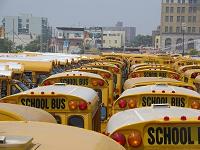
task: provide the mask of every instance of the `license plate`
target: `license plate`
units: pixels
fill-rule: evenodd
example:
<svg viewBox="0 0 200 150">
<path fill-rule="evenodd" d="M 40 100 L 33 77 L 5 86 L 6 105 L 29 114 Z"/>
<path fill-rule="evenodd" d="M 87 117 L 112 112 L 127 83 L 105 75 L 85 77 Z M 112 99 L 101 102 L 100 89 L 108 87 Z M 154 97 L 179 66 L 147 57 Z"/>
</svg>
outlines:
<svg viewBox="0 0 200 150">
<path fill-rule="evenodd" d="M 170 126 L 168 125 L 164 125 L 164 127 L 162 123 L 162 125 L 154 125 L 148 126 L 145 128 L 144 137 L 144 145 L 149 146 L 173 146 L 177 145 L 180 146 L 195 145 L 199 145 L 200 143 L 200 125 L 189 125 L 185 124 L 179 125 L 178 124 Z"/>
<path fill-rule="evenodd" d="M 87 78 L 64 78 L 60 79 L 60 81 L 61 83 L 65 83 L 69 85 L 78 85 L 85 86 L 89 84 L 89 79 Z"/>
</svg>

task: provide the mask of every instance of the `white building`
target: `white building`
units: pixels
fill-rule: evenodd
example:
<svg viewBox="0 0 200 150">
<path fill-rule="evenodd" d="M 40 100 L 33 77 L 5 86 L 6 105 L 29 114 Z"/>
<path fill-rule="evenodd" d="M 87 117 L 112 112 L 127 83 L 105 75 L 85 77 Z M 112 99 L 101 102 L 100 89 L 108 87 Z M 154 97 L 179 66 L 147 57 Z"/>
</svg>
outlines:
<svg viewBox="0 0 200 150">
<path fill-rule="evenodd" d="M 123 48 L 125 45 L 125 31 L 103 31 L 103 48 Z"/>
</svg>

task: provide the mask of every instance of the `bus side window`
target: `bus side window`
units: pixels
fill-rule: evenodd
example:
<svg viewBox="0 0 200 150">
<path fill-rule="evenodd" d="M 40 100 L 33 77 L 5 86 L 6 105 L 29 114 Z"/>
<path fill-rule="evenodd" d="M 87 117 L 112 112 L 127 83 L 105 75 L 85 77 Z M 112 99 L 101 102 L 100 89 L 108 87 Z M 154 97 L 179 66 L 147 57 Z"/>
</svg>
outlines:
<svg viewBox="0 0 200 150">
<path fill-rule="evenodd" d="M 12 85 L 11 88 L 11 92 L 12 96 L 14 94 L 20 93 L 20 90 L 14 85 Z"/>
<path fill-rule="evenodd" d="M 2 98 L 6 96 L 7 96 L 7 86 L 8 82 L 6 80 L 2 80 L 1 83 L 1 96 L 0 97 Z"/>
<path fill-rule="evenodd" d="M 70 116 L 68 119 L 68 125 L 77 127 L 82 128 L 84 128 L 84 120 L 82 116 L 74 115 L 75 116 Z"/>
<path fill-rule="evenodd" d="M 60 116 L 56 115 L 54 115 L 54 117 L 59 125 L 60 124 L 62 123 L 61 118 Z"/>
</svg>

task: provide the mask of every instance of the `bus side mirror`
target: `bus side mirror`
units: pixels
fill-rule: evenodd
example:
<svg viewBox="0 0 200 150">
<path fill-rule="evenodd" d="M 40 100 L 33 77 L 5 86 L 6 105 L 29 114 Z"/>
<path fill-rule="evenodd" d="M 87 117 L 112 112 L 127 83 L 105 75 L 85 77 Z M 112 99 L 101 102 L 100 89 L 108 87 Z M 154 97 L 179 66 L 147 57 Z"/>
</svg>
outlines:
<svg viewBox="0 0 200 150">
<path fill-rule="evenodd" d="M 101 121 L 105 121 L 107 118 L 107 108 L 105 106 L 101 106 Z"/>
</svg>

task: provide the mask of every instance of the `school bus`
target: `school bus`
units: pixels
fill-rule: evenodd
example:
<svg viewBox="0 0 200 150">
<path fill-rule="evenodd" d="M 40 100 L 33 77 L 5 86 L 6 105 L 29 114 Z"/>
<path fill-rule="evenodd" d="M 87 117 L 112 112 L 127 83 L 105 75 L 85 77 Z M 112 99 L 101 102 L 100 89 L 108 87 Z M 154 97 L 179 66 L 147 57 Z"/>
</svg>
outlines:
<svg viewBox="0 0 200 150">
<path fill-rule="evenodd" d="M 11 71 L 4 70 L 0 70 L 0 98 L 11 95 L 21 92 L 28 90 L 28 86 L 27 88 L 26 85 L 24 85 L 21 81 L 15 80 L 13 78 L 13 72 Z"/>
<path fill-rule="evenodd" d="M 182 59 L 184 60 L 180 60 L 176 62 L 173 64 L 173 68 L 176 70 L 178 70 L 179 67 L 189 65 L 196 65 L 200 64 L 198 61 L 191 59 Z"/>
<path fill-rule="evenodd" d="M 198 94 L 199 92 L 200 94 L 200 76 L 199 75 L 195 78 L 194 83 L 195 87 L 196 86 Z"/>
<path fill-rule="evenodd" d="M 195 69 L 200 69 L 200 65 L 188 65 L 184 66 L 180 66 L 182 67 L 178 68 L 178 72 L 182 74 L 188 70 Z"/>
<path fill-rule="evenodd" d="M 130 72 L 131 72 L 140 67 L 144 67 L 149 65 L 151 65 L 146 63 L 143 63 L 139 64 L 135 64 L 130 67 Z"/>
<path fill-rule="evenodd" d="M 195 91 L 191 90 L 181 87 L 166 85 L 160 84 L 162 85 L 150 85 L 132 88 L 133 89 L 128 89 L 122 93 L 120 97 L 114 102 L 113 107 L 113 114 L 117 112 L 122 111 L 128 109 L 151 106 L 153 104 L 165 104 L 167 103 L 171 105 L 171 106 L 184 107 L 196 109 L 200 109 L 200 94 Z"/>
<path fill-rule="evenodd" d="M 171 71 L 167 70 L 162 70 L 158 69 L 154 68 L 156 69 L 146 69 L 142 70 L 134 71 L 129 74 L 129 78 L 133 78 L 144 77 L 157 77 L 170 78 L 178 80 L 182 79 L 181 78 L 180 74 L 179 74 L 176 72 Z"/>
<path fill-rule="evenodd" d="M 107 63 L 102 63 L 98 62 L 100 63 L 92 63 L 84 65 L 84 67 L 92 67 L 99 68 L 109 71 L 113 73 L 114 85 L 114 90 L 115 98 L 119 97 L 120 93 L 121 95 L 122 89 L 122 72 L 120 68 L 113 64 Z"/>
<path fill-rule="evenodd" d="M 183 81 L 186 83 L 193 85 L 194 83 L 195 78 L 199 75 L 200 75 L 200 69 L 190 69 L 192 70 L 188 70 L 184 72 L 183 77 Z"/>
<path fill-rule="evenodd" d="M 138 78 L 132 78 L 125 81 L 124 86 L 124 90 L 125 90 L 137 87 L 149 85 L 154 85 L 158 84 L 171 85 L 175 86 L 182 87 L 192 90 L 197 91 L 196 87 L 193 85 L 188 84 L 182 81 L 179 81 L 175 79 L 170 78 L 154 77 L 140 77 Z"/>
<path fill-rule="evenodd" d="M 175 72 L 175 70 L 174 69 L 164 65 L 148 65 L 146 66 L 138 67 L 133 70 L 134 71 L 142 70 L 147 69 L 154 69 L 167 70 Z"/>
<path fill-rule="evenodd" d="M 199 119 L 200 112 L 197 110 L 186 108 L 172 107 L 168 105 L 153 105 L 152 107 L 142 108 L 137 108 L 124 111 L 120 112 L 116 114 L 111 117 L 108 123 L 106 132 L 110 137 L 123 146 L 128 150 L 140 150 L 149 149 L 156 150 L 161 149 L 168 150 L 170 149 L 175 150 L 179 149 L 186 150 L 198 150 L 200 143 L 199 136 L 200 138 L 199 125 Z"/>
<path fill-rule="evenodd" d="M 19 105 L 6 103 L 1 103 L 0 106 L 0 121 L 38 121 L 43 122 L 56 123 L 56 121 L 54 117 L 45 111 L 43 111 L 43 110 L 31 107 Z"/>
<path fill-rule="evenodd" d="M 0 149 L 7 150 L 62 150 L 66 149 L 75 150 L 81 150 L 79 149 L 88 150 L 125 150 L 125 148 L 108 137 L 102 134 L 87 130 L 68 126 L 42 122 L 20 121 L 15 122 L 15 121 L 9 122 L 11 121 L 1 121 L 0 126 L 1 130 Z"/>
<path fill-rule="evenodd" d="M 100 108 L 99 99 L 97 93 L 92 89 L 80 86 L 69 85 L 61 84 L 55 84 L 57 85 L 52 85 L 39 87 L 23 92 L 10 96 L 3 98 L 0 101 L 3 102 L 28 106 L 42 109 L 52 114 L 56 119 L 59 124 L 63 124 L 87 129 L 96 131 L 100 131 Z"/>
</svg>

